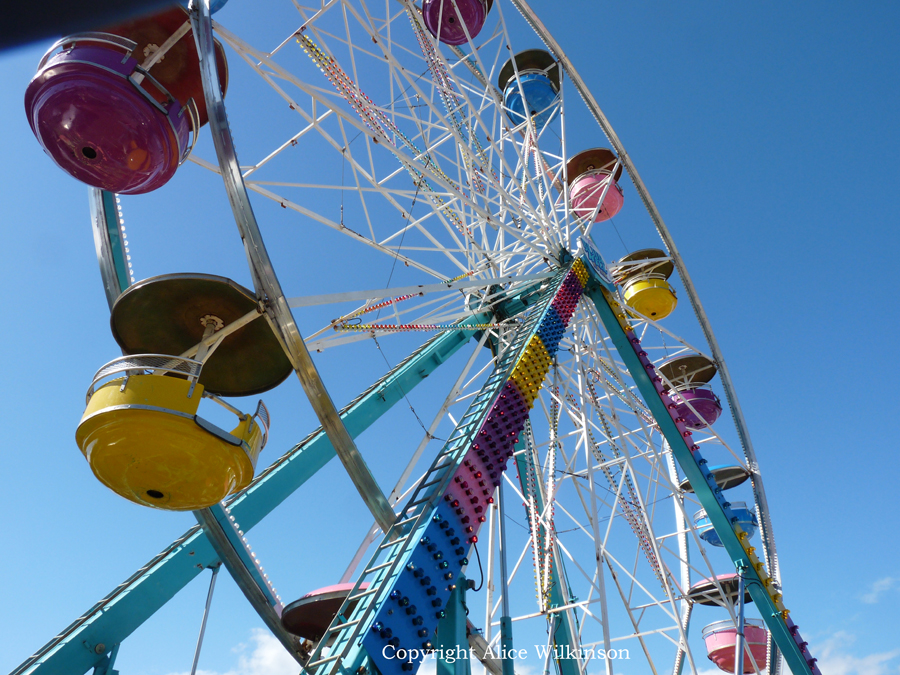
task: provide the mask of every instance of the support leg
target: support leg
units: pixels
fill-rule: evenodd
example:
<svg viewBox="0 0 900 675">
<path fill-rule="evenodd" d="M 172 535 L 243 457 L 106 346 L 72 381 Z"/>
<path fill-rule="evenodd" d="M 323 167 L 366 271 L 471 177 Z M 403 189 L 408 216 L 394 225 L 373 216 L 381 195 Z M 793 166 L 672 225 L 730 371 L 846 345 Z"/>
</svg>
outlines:
<svg viewBox="0 0 900 675">
<path fill-rule="evenodd" d="M 515 675 L 513 660 L 508 656 L 513 648 L 512 629 L 510 615 L 507 564 L 506 556 L 507 548 L 504 498 L 503 482 L 498 488 L 500 545 L 501 603 L 500 633 L 501 659 L 503 675 Z"/>
<path fill-rule="evenodd" d="M 745 588 L 743 570 L 738 567 L 738 622 L 736 640 L 735 671 L 735 675 L 742 675 L 744 671 L 744 646 L 745 642 L 744 631 L 745 622 L 744 618 L 745 600 Z"/>
<path fill-rule="evenodd" d="M 461 574 L 456 581 L 456 588 L 451 595 L 446 606 L 446 616 L 438 626 L 435 642 L 438 655 L 436 667 L 437 675 L 471 675 L 471 666 L 469 656 L 469 644 L 467 638 L 467 629 L 465 599 L 465 592 L 467 585 L 467 578 Z"/>
<path fill-rule="evenodd" d="M 194 657 L 191 669 L 191 675 L 195 675 L 196 672 L 205 632 L 210 608 L 215 586 L 217 575 L 221 566 L 217 565 L 212 568 L 212 572 L 208 594 L 204 609 L 201 625 Z"/>
</svg>

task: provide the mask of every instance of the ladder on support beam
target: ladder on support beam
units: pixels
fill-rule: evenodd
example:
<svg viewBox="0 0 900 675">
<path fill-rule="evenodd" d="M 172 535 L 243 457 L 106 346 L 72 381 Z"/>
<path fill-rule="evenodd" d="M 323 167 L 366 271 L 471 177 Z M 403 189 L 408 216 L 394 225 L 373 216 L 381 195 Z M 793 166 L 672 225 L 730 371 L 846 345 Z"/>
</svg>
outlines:
<svg viewBox="0 0 900 675">
<path fill-rule="evenodd" d="M 377 660 L 378 669 L 385 675 L 388 668 L 395 667 L 398 672 L 414 670 L 418 664 L 407 667 L 396 660 L 378 659 L 374 643 L 397 647 L 401 638 L 378 621 L 381 611 L 390 601 L 422 613 L 412 621 L 420 620 L 412 634 L 425 649 L 443 613 L 442 606 L 452 591 L 452 584 L 445 583 L 456 578 L 466 560 L 435 549 L 448 544 L 460 555 L 466 553 L 461 544 L 477 541 L 477 536 L 470 534 L 477 525 L 468 526 L 468 537 L 459 537 L 448 524 L 456 517 L 450 504 L 441 500 L 454 474 L 460 466 L 517 363 L 536 333 L 569 272 L 570 265 L 562 268 L 551 278 L 536 304 L 531 307 L 511 343 L 502 353 L 493 372 L 462 418 L 393 526 L 389 530 L 307 663 L 306 670 L 315 675 L 336 675 L 340 673 L 356 673 L 367 659 Z M 438 564 L 443 580 L 430 580 L 425 570 L 439 556 L 444 559 Z M 414 583 L 401 591 L 396 586 L 401 577 L 418 580 L 419 586 Z M 438 544 L 437 533 L 443 533 L 448 542 Z M 363 583 L 369 584 L 367 590 L 360 590 Z M 353 602 L 356 607 L 347 612 Z"/>
</svg>

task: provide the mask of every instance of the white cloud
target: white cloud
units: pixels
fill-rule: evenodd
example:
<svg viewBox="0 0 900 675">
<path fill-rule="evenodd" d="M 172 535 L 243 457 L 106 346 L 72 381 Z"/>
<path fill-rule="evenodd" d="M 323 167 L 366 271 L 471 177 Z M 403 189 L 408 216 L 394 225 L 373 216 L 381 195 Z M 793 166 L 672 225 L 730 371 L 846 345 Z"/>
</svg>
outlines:
<svg viewBox="0 0 900 675">
<path fill-rule="evenodd" d="M 893 589 L 900 588 L 900 579 L 893 577 L 885 577 L 874 582 L 871 587 L 869 592 L 861 596 L 861 600 L 867 604 L 876 604 L 879 600 L 882 594 Z"/>
<path fill-rule="evenodd" d="M 429 656 L 423 660 L 422 664 L 417 672 L 417 675 L 436 675 L 436 661 L 433 656 Z"/>
<path fill-rule="evenodd" d="M 900 667 L 897 660 L 900 655 L 900 649 L 866 655 L 861 657 L 850 653 L 847 648 L 854 642 L 855 637 L 843 631 L 839 631 L 819 645 L 811 645 L 811 649 L 814 656 L 818 657 L 818 667 L 824 675 L 884 675 L 888 673 L 896 673 Z"/>
<path fill-rule="evenodd" d="M 223 674 L 212 671 L 197 669 L 197 675 L 297 675 L 300 669 L 299 665 L 287 652 L 282 644 L 266 630 L 261 628 L 255 628 L 251 633 L 250 640 L 252 647 L 248 652 L 247 645 L 242 645 L 236 650 L 239 654 L 237 666 Z M 172 673 L 169 675 L 189 675 L 189 673 Z"/>
</svg>

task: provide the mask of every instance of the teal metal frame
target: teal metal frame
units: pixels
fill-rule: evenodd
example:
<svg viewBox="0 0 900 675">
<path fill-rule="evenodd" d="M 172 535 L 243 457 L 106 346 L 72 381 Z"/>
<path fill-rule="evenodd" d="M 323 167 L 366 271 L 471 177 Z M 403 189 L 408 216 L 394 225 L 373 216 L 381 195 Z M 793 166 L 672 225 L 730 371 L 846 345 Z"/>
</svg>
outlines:
<svg viewBox="0 0 900 675">
<path fill-rule="evenodd" d="M 468 581 L 463 573 L 456 579 L 456 587 L 444 608 L 447 616 L 439 623 L 434 643 L 438 656 L 436 660 L 436 675 L 471 675 L 471 655 L 469 643 L 467 637 L 467 626 L 465 597 Z"/>
<path fill-rule="evenodd" d="M 112 260 L 114 261 L 116 275 L 119 286 L 119 291 L 122 292 L 130 286 L 130 275 L 127 262 L 127 255 L 118 216 L 118 207 L 116 203 L 116 194 L 100 190 L 103 207 Z"/>
<path fill-rule="evenodd" d="M 820 671 L 781 601 L 780 593 L 768 590 L 773 584 L 749 544 L 749 538 L 740 529 L 727 501 L 712 476 L 696 445 L 689 441 L 691 432 L 677 422 L 666 403 L 658 387 L 660 379 L 634 333 L 627 326 L 627 315 L 614 294 L 603 288 L 608 282 L 598 278 L 588 263 L 593 278 L 586 291 L 598 311 L 601 320 L 670 447 L 677 461 L 710 519 L 738 571 L 743 573 L 749 591 L 793 675 L 820 675 Z"/>
</svg>

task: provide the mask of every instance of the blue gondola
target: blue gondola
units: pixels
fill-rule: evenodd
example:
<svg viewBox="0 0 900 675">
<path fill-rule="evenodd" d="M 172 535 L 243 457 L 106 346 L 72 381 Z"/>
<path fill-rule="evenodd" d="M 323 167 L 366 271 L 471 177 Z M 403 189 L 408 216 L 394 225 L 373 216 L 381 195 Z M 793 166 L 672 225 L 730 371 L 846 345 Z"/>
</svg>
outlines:
<svg viewBox="0 0 900 675">
<path fill-rule="evenodd" d="M 501 70 L 498 80 L 499 89 L 503 92 L 504 106 L 510 119 L 516 126 L 525 122 L 526 116 L 532 119 L 536 134 L 540 132 L 555 112 L 559 101 L 560 80 L 559 67 L 552 55 L 542 50 L 527 50 L 520 53 L 508 61 Z"/>
<path fill-rule="evenodd" d="M 757 517 L 753 510 L 749 509 L 745 502 L 732 502 L 730 507 L 733 514 L 738 520 L 737 524 L 748 534 L 748 537 L 752 537 L 758 528 L 758 522 Z M 724 546 L 719 536 L 716 532 L 709 517 L 707 515 L 705 510 L 700 510 L 694 516 L 694 524 L 698 528 L 700 537 L 711 545 L 720 547 Z"/>
</svg>

